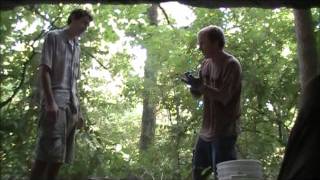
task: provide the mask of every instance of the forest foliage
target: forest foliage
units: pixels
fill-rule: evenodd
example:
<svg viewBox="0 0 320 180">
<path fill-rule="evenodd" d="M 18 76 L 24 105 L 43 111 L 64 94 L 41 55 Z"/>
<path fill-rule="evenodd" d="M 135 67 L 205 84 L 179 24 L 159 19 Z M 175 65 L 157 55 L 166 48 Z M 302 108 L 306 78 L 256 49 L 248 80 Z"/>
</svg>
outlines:
<svg viewBox="0 0 320 180">
<path fill-rule="evenodd" d="M 90 10 L 94 18 L 87 32 L 81 38 L 81 78 L 79 82 L 81 104 L 86 121 L 86 128 L 78 132 L 77 137 L 75 162 L 71 166 L 65 165 L 59 176 L 69 179 L 84 179 L 89 176 L 123 177 L 133 174 L 148 179 L 190 179 L 192 151 L 201 121 L 202 111 L 202 101 L 191 97 L 187 87 L 178 79 L 185 71 L 197 71 L 202 57 L 197 48 L 197 33 L 202 27 L 212 24 L 222 27 L 226 36 L 226 51 L 232 54 L 240 61 L 243 71 L 243 79 L 241 127 L 242 131 L 238 139 L 237 148 L 240 158 L 257 159 L 262 162 L 265 179 L 273 179 L 277 176 L 288 136 L 297 114 L 299 92 L 297 48 L 295 36 L 292 9 L 259 9 L 255 8 L 211 9 L 190 7 L 196 19 L 190 24 L 181 27 L 169 13 L 168 20 L 159 8 L 159 22 L 158 26 L 150 25 L 147 12 L 148 4 L 134 5 L 47 5 L 18 7 L 13 10 L 1 11 L 0 40 L 0 94 L 1 126 L 0 130 L 1 144 L 0 154 L 1 166 L 1 179 L 22 179 L 29 175 L 32 162 L 37 132 L 39 108 L 39 93 L 38 66 L 43 38 L 49 30 L 64 27 L 69 12 L 75 8 L 80 7 Z M 139 150 L 139 143 L 142 112 L 142 101 L 146 87 L 152 101 L 156 106 L 156 133 L 152 146 L 143 155 Z M 144 60 L 149 62 L 156 75 L 155 83 L 149 86 L 144 86 Z M 312 9 L 314 24 L 318 47 L 320 43 L 320 9 Z"/>
</svg>

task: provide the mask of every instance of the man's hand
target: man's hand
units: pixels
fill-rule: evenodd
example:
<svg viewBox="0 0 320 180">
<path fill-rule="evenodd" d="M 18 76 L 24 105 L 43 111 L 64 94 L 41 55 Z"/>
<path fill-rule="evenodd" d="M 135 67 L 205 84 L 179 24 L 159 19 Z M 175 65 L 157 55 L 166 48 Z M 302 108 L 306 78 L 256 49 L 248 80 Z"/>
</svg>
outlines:
<svg viewBox="0 0 320 180">
<path fill-rule="evenodd" d="M 192 88 L 195 89 L 199 88 L 201 85 L 201 80 L 199 78 L 195 78 L 190 72 L 187 72 L 185 73 L 183 78 L 180 79 L 187 84 L 191 85 Z"/>
<path fill-rule="evenodd" d="M 49 123 L 55 123 L 58 117 L 59 109 L 58 104 L 57 106 L 56 102 L 51 103 L 46 105 L 46 109 L 47 119 Z"/>
<path fill-rule="evenodd" d="M 77 129 L 81 129 L 85 127 L 85 123 L 84 119 L 82 115 L 82 113 L 80 113 L 78 119 L 76 126 Z"/>
</svg>

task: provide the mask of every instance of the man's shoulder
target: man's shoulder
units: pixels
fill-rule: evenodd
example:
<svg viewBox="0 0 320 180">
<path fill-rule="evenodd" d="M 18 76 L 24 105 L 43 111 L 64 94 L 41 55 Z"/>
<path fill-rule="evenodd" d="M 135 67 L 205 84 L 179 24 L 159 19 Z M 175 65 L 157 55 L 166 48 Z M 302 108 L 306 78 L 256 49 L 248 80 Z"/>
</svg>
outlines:
<svg viewBox="0 0 320 180">
<path fill-rule="evenodd" d="M 56 30 L 52 30 L 47 33 L 47 37 L 52 37 L 50 38 L 56 37 L 63 36 L 63 29 L 54 29 Z"/>
<path fill-rule="evenodd" d="M 227 58 L 228 64 L 232 64 L 237 65 L 241 67 L 241 65 L 238 59 L 236 58 L 232 55 L 230 55 L 228 59 Z"/>
<path fill-rule="evenodd" d="M 241 65 L 238 59 L 231 55 L 230 56 L 227 60 L 226 67 L 227 69 L 231 69 L 229 68 L 234 69 L 231 71 L 239 71 L 241 72 L 242 70 Z"/>
</svg>

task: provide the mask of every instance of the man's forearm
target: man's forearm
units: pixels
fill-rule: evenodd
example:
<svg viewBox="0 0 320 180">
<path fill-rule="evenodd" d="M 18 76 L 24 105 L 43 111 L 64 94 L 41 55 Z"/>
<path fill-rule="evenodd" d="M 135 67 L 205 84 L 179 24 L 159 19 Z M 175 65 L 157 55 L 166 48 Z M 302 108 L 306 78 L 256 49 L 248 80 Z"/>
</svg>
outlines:
<svg viewBox="0 0 320 180">
<path fill-rule="evenodd" d="M 52 90 L 51 85 L 51 78 L 49 73 L 49 69 L 48 68 L 44 66 L 40 66 L 40 75 L 41 83 L 44 93 L 45 100 L 47 104 L 53 104 L 55 103 L 55 99 L 54 99 Z"/>
</svg>

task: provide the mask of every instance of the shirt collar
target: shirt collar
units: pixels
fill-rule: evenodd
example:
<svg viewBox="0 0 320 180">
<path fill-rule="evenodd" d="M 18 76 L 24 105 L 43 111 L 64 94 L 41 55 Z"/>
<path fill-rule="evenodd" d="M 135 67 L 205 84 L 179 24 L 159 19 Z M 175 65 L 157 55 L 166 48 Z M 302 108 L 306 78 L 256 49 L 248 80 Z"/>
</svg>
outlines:
<svg viewBox="0 0 320 180">
<path fill-rule="evenodd" d="M 66 27 L 62 29 L 62 34 L 64 38 L 64 39 L 68 44 L 69 42 L 67 31 L 67 27 Z M 79 39 L 80 38 L 76 37 L 74 43 L 75 41 L 75 45 L 78 46 L 79 46 Z"/>
</svg>

